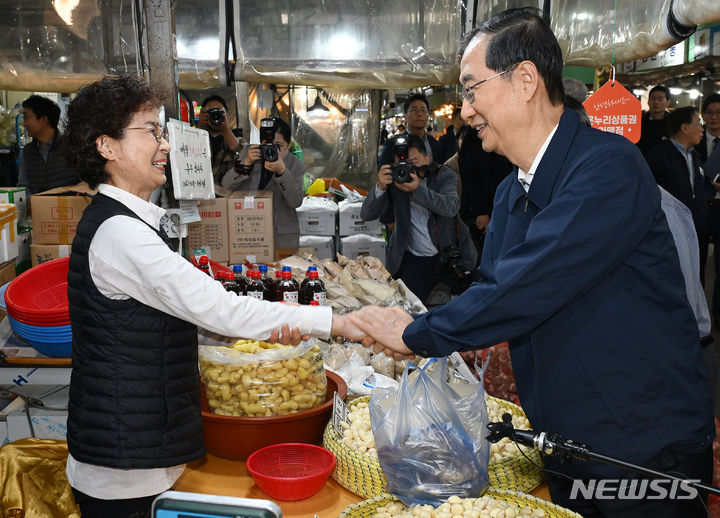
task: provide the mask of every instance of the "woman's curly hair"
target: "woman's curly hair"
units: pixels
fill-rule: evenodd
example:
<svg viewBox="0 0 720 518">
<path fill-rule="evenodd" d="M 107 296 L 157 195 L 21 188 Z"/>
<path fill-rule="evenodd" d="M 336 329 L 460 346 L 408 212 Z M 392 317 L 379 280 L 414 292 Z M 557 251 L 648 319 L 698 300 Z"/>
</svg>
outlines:
<svg viewBox="0 0 720 518">
<path fill-rule="evenodd" d="M 158 109 L 166 97 L 164 93 L 136 76 L 122 75 L 118 76 L 107 76 L 100 80 L 82 88 L 68 106 L 67 111 L 64 134 L 66 140 L 65 159 L 77 172 L 80 178 L 94 188 L 108 178 L 104 168 L 107 161 L 99 152 L 95 141 L 104 134 L 117 140 L 124 136 L 124 130 L 136 112 L 146 109 Z"/>
</svg>

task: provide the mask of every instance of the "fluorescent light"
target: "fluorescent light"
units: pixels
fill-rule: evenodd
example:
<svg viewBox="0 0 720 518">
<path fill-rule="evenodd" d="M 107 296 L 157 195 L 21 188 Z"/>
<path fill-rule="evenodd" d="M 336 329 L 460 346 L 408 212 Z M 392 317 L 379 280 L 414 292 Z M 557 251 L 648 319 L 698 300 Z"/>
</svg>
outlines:
<svg viewBox="0 0 720 518">
<path fill-rule="evenodd" d="M 682 94 L 683 91 L 682 88 L 675 87 L 671 87 L 669 88 L 671 95 L 672 95 L 676 96 Z"/>
<path fill-rule="evenodd" d="M 693 88 L 694 89 L 689 90 L 689 96 L 691 100 L 695 100 L 696 99 L 699 97 L 700 93 L 698 90 Z"/>
</svg>

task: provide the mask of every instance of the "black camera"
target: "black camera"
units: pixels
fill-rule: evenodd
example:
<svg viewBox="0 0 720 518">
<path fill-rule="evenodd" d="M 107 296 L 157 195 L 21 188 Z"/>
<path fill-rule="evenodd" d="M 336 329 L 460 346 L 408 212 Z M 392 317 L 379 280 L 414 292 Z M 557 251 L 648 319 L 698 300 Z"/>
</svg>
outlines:
<svg viewBox="0 0 720 518">
<path fill-rule="evenodd" d="M 263 160 L 269 162 L 276 162 L 279 158 L 277 146 L 273 142 L 276 130 L 275 126 L 275 122 L 273 118 L 261 118 L 260 129 L 261 155 Z"/>
<path fill-rule="evenodd" d="M 461 256 L 458 247 L 454 246 L 449 246 L 439 251 L 439 256 L 440 262 L 443 268 L 450 273 L 452 273 L 459 282 L 463 290 L 468 288 L 473 280 L 471 272 L 466 269 L 462 262 Z"/>
<path fill-rule="evenodd" d="M 216 126 L 221 125 L 225 118 L 225 111 L 223 108 L 219 108 L 211 108 L 207 110 L 208 118 L 211 124 Z"/>
<path fill-rule="evenodd" d="M 407 161 L 409 155 L 408 138 L 402 135 L 395 138 L 394 151 L 399 160 L 400 161 L 390 165 L 393 181 L 397 183 L 407 183 L 412 182 L 411 173 L 415 171 L 414 166 Z"/>
</svg>

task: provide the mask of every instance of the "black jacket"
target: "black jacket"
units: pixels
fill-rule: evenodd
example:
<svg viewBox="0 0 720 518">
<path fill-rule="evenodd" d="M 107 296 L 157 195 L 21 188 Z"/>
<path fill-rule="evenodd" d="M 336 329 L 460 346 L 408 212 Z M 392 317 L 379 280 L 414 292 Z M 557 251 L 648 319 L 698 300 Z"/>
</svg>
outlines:
<svg viewBox="0 0 720 518">
<path fill-rule="evenodd" d="M 68 278 L 68 296 L 73 339 L 72 370 L 68 422 L 68 445 L 70 454 L 79 461 L 113 468 L 144 469 L 176 466 L 196 459 L 204 455 L 197 356 L 197 330 L 196 326 L 131 299 L 114 301 L 101 294 L 92 280 L 88 259 L 89 246 L 100 224 L 114 215 L 137 217 L 130 209 L 112 198 L 98 194 L 84 212 L 72 245 Z M 167 238 L 158 233 L 169 246 Z"/>
<path fill-rule="evenodd" d="M 647 161 L 658 184 L 690 209 L 696 229 L 699 233 L 708 227 L 709 202 L 714 196 L 715 192 L 708 178 L 700 172 L 701 159 L 695 150 L 692 150 L 693 160 L 694 189 L 691 185 L 689 172 L 685 158 L 670 139 L 666 139 L 649 151 L 647 155 Z"/>
</svg>

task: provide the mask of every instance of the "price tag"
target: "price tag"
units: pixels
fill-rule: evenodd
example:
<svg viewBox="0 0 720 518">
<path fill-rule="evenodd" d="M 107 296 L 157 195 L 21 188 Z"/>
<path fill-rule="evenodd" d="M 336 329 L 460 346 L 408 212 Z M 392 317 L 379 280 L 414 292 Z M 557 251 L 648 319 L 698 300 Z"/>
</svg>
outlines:
<svg viewBox="0 0 720 518">
<path fill-rule="evenodd" d="M 332 424 L 338 439 L 343 437 L 344 430 L 340 424 L 343 422 L 349 423 L 348 412 L 349 414 L 349 409 L 342 399 L 338 395 L 335 391 L 334 396 L 333 407 Z"/>
<path fill-rule="evenodd" d="M 641 129 L 641 103 L 636 97 L 617 81 L 609 80 L 583 103 L 593 128 L 617 134 L 624 136 L 634 143 L 639 142 Z"/>
</svg>

